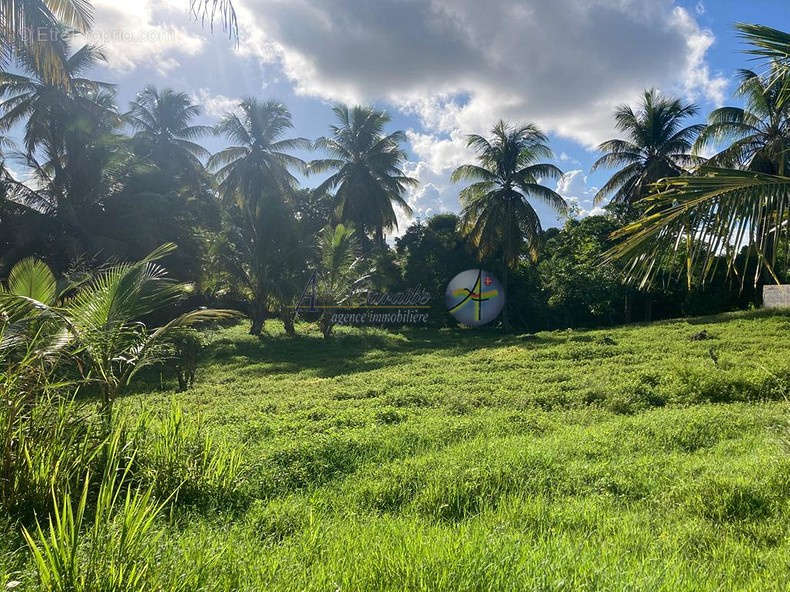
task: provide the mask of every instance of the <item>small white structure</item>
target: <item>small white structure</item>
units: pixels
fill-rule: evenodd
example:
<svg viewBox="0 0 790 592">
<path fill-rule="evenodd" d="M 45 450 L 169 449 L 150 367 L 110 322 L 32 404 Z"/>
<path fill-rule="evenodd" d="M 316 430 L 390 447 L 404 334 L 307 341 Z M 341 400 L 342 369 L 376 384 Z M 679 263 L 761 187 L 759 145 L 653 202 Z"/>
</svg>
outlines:
<svg viewBox="0 0 790 592">
<path fill-rule="evenodd" d="M 790 308 L 790 285 L 763 285 L 763 306 L 766 308 Z"/>
</svg>

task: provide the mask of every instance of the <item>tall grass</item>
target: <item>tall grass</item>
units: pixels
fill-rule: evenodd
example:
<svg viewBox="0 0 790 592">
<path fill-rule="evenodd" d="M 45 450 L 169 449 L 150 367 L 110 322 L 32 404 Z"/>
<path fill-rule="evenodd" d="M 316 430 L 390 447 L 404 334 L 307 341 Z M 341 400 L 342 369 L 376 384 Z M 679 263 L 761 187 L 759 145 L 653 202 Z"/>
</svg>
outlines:
<svg viewBox="0 0 790 592">
<path fill-rule="evenodd" d="M 0 452 L 2 456 L 0 467 L 0 506 L 11 514 L 39 512 L 47 508 L 52 490 L 59 491 L 78 481 L 93 461 L 96 445 L 101 440 L 89 419 L 91 412 L 85 405 L 77 403 L 71 395 L 64 395 L 73 385 L 57 382 L 53 375 L 53 367 L 39 349 L 40 343 L 35 337 L 21 352 L 10 353 L 6 351 L 0 357 Z"/>
<path fill-rule="evenodd" d="M 160 534 L 155 529 L 155 521 L 169 500 L 157 501 L 153 496 L 153 488 L 142 489 L 131 486 L 130 463 L 126 463 L 120 429 L 116 431 L 102 446 L 106 463 L 98 487 L 94 504 L 89 508 L 92 479 L 90 474 L 86 476 L 81 492 L 76 500 L 69 489 L 59 495 L 53 493 L 54 509 L 43 528 L 39 520 L 33 533 L 23 527 L 23 534 L 31 553 L 38 575 L 40 589 L 47 592 L 91 592 L 95 591 L 136 592 L 145 589 Z M 94 513 L 91 521 L 88 517 L 89 509 Z"/>
<path fill-rule="evenodd" d="M 138 478 L 153 485 L 155 493 L 159 496 L 166 496 L 175 491 L 177 499 L 183 503 L 206 505 L 230 502 L 238 490 L 241 480 L 242 463 L 243 457 L 239 446 L 218 444 L 205 430 L 199 417 L 192 421 L 187 420 L 181 405 L 173 402 L 164 417 L 159 418 L 149 415 L 139 416 L 134 433 L 134 446 L 139 452 Z"/>
</svg>

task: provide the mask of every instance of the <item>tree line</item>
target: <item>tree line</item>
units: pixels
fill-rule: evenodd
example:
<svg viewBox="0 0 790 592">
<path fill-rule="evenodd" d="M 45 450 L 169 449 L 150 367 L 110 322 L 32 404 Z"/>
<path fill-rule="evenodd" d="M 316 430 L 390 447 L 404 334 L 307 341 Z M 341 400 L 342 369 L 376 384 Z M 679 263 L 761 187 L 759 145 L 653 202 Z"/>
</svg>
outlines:
<svg viewBox="0 0 790 592">
<path fill-rule="evenodd" d="M 411 215 L 407 194 L 418 182 L 404 173 L 403 131 L 388 131 L 389 115 L 371 107 L 337 105 L 328 135 L 312 141 L 292 136 L 293 122 L 287 107 L 276 101 L 248 97 L 212 127 L 195 124 L 202 110 L 186 92 L 145 87 L 124 112 L 118 108 L 114 85 L 88 77 L 105 56 L 91 44 L 72 49 L 75 21 L 49 24 L 59 29 L 43 49 L 21 42 L 5 43 L 17 68 L 0 75 L 0 208 L 0 278 L 19 260 L 32 256 L 46 261 L 57 275 L 68 278 L 120 261 L 139 261 L 167 242 L 179 246 L 163 260 L 177 279 L 192 283 L 192 304 L 229 306 L 246 312 L 253 335 L 262 333 L 265 318 L 277 317 L 293 335 L 297 304 L 310 278 L 319 278 L 319 296 L 326 306 L 350 302 L 362 288 L 394 289 L 405 284 L 423 284 L 435 293 L 435 323 L 450 322 L 440 311 L 444 287 L 454 271 L 483 264 L 502 276 L 509 295 L 502 324 L 527 329 L 603 324 L 731 308 L 753 301 L 759 282 L 787 280 L 788 189 L 786 171 L 790 141 L 787 34 L 747 24 L 740 27 L 757 54 L 770 61 L 766 72 L 741 70 L 738 92 L 746 106 L 715 109 L 704 123 L 690 123 L 700 110 L 696 105 L 648 89 L 637 109 L 624 105 L 613 114 L 620 137 L 603 143 L 593 169 L 616 169 L 596 196 L 596 204 L 608 200 L 606 216 L 574 220 L 564 199 L 546 184 L 563 174 L 553 163 L 547 136 L 534 124 L 497 123 L 488 136 L 468 135 L 468 145 L 479 157 L 454 171 L 451 180 L 463 184 L 460 216 L 442 215 L 412 224 L 391 248 L 384 236 L 397 228 L 397 211 Z M 543 229 L 533 203 L 545 203 L 567 222 L 561 229 Z M 227 147 L 211 155 L 200 142 L 211 134 L 226 139 Z M 317 188 L 301 187 L 299 178 L 321 177 Z M 326 314 L 317 319 L 326 336 L 333 325 Z M 18 146 L 6 134 L 20 127 L 24 133 Z M 9 163 L 25 171 L 22 179 L 13 177 Z M 50 2 L 50 16 L 67 14 Z M 712 147 L 719 151 L 707 159 L 700 155 Z"/>
</svg>

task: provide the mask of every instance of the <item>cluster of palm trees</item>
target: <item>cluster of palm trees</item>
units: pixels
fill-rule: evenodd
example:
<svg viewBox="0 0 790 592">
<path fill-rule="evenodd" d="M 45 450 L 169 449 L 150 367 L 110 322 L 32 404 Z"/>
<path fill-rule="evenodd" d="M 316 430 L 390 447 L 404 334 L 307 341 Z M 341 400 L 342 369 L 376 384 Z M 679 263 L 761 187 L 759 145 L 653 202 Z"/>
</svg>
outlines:
<svg viewBox="0 0 790 592">
<path fill-rule="evenodd" d="M 287 136 L 294 126 L 288 108 L 277 102 L 247 98 L 213 127 L 194 124 L 201 110 L 186 93 L 146 87 L 124 113 L 117 111 L 114 86 L 84 77 L 104 56 L 90 44 L 70 52 L 71 31 L 90 27 L 90 4 L 82 0 L 1 0 L 5 15 L 0 23 L 5 60 L 13 54 L 21 74 L 0 72 L 0 131 L 24 124 L 23 147 L 15 151 L 6 137 L 0 136 L 0 267 L 29 254 L 45 255 L 61 269 L 108 259 L 137 259 L 166 240 L 178 242 L 185 256 L 170 265 L 192 277 L 213 276 L 214 296 L 244 302 L 252 321 L 251 333 L 261 333 L 264 318 L 275 312 L 292 333 L 295 309 L 305 281 L 327 261 L 356 262 L 359 251 L 385 250 L 385 234 L 397 227 L 397 210 L 412 213 L 405 196 L 418 183 L 404 172 L 403 132 L 386 133 L 389 117 L 375 108 L 336 106 L 330 134 L 315 141 Z M 609 258 L 625 260 L 626 278 L 644 283 L 673 268 L 682 252 L 688 283 L 706 280 L 720 263 L 744 277 L 734 262 L 745 247 L 744 261 L 757 260 L 755 281 L 765 274 L 778 282 L 775 266 L 778 243 L 787 236 L 789 197 L 787 175 L 790 140 L 790 35 L 766 27 L 742 25 L 741 32 L 753 45 L 752 53 L 769 60 L 768 72 L 741 71 L 738 94 L 746 100 L 745 108 L 723 107 L 711 113 L 706 124 L 691 123 L 698 106 L 649 90 L 637 110 L 625 105 L 615 112 L 616 128 L 625 136 L 604 142 L 594 168 L 619 168 L 597 194 L 596 202 L 610 198 L 608 209 L 623 225 Z M 564 199 L 544 183 L 563 174 L 554 164 L 546 135 L 535 126 L 498 122 L 488 136 L 468 135 L 468 146 L 478 152 L 477 162 L 459 167 L 452 175 L 453 182 L 470 182 L 460 193 L 463 207 L 460 229 L 482 260 L 499 260 L 504 277 L 522 261 L 522 254 L 535 256 L 543 230 L 532 202 L 540 200 L 562 215 L 568 209 Z M 210 24 L 217 14 L 233 35 L 237 25 L 231 3 L 222 0 L 192 1 L 194 14 Z M 212 156 L 199 141 L 210 134 L 223 136 L 230 144 Z M 8 154 L 22 162 L 29 174 L 23 183 L 3 166 Z M 315 190 L 299 189 L 299 175 L 328 174 Z M 59 31 L 41 44 L 24 34 L 39 25 Z M 349 251 L 329 257 L 321 255 L 331 235 Z M 348 278 L 347 289 L 353 282 L 349 275 L 334 268 L 325 275 Z M 313 149 L 326 155 L 310 161 L 303 158 Z M 702 154 L 714 147 L 719 151 L 706 159 Z"/>
<path fill-rule="evenodd" d="M 739 276 L 742 286 L 747 278 L 747 267 L 752 263 L 754 284 L 761 281 L 780 282 L 780 274 L 776 267 L 779 244 L 790 240 L 790 138 L 790 34 L 763 26 L 742 24 L 737 26 L 743 38 L 753 47 L 747 52 L 766 61 L 766 72 L 741 70 L 736 95 L 744 100 L 745 107 L 722 107 L 710 113 L 707 123 L 685 126 L 683 121 L 697 113 L 696 106 L 647 92 L 640 112 L 635 113 L 627 106 L 616 111 L 617 127 L 627 135 L 629 140 L 610 140 L 599 147 L 605 153 L 594 166 L 623 166 L 599 192 L 598 200 L 613 194 L 613 205 L 624 205 L 626 225 L 614 235 L 621 240 L 610 252 L 608 257 L 626 261 L 626 278 L 644 286 L 673 265 L 679 255 L 684 258 L 687 283 L 707 281 L 721 264 L 732 274 Z M 700 155 L 711 148 L 718 150 L 706 159 Z"/>
<path fill-rule="evenodd" d="M 98 49 L 87 44 L 71 54 L 68 34 L 53 41 L 54 56 L 66 81 L 48 79 L 26 47 L 16 48 L 20 74 L 0 72 L 0 129 L 24 125 L 23 148 L 11 154 L 30 171 L 26 183 L 14 178 L 4 167 L 0 174 L 4 196 L 0 218 L 6 266 L 31 253 L 61 260 L 64 269 L 85 254 L 99 254 L 101 258 L 135 259 L 168 239 L 179 243 L 188 255 L 171 267 L 184 269 L 211 250 L 224 275 L 224 289 L 247 306 L 252 320 L 252 333 L 260 333 L 265 318 L 272 312 L 279 314 L 290 333 L 293 329 L 293 306 L 310 260 L 319 261 L 315 227 L 307 237 L 300 229 L 306 218 L 300 210 L 312 200 L 327 202 L 325 224 L 344 223 L 355 227 L 371 249 L 384 246 L 384 234 L 397 226 L 396 207 L 410 212 L 404 193 L 417 182 L 403 172 L 402 132 L 386 134 L 387 114 L 369 107 L 335 107 L 338 124 L 331 126 L 331 135 L 313 143 L 305 139 L 286 137 L 293 126 L 290 112 L 280 102 L 245 99 L 213 128 L 194 124 L 201 111 L 187 94 L 148 87 L 141 91 L 124 114 L 117 110 L 113 85 L 85 78 L 84 73 L 104 58 Z M 301 191 L 296 174 L 331 173 L 317 190 Z M 198 141 L 211 133 L 226 138 L 230 145 L 212 156 Z M 296 154 L 314 149 L 324 151 L 328 157 L 307 162 Z M 209 228 L 210 234 L 194 231 Z"/>
</svg>

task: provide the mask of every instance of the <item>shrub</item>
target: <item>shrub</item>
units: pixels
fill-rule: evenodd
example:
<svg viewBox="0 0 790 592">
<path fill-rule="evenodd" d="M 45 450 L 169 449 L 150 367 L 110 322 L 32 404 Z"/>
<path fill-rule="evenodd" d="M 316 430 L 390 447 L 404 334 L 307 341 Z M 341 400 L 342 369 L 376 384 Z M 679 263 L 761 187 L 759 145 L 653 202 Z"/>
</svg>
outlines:
<svg viewBox="0 0 790 592">
<path fill-rule="evenodd" d="M 204 345 L 201 333 L 193 328 L 185 327 L 180 327 L 172 330 L 165 338 L 162 349 L 162 355 L 166 362 L 166 367 L 175 374 L 178 381 L 178 391 L 184 391 L 190 388 L 194 382 L 199 357 Z"/>
</svg>

